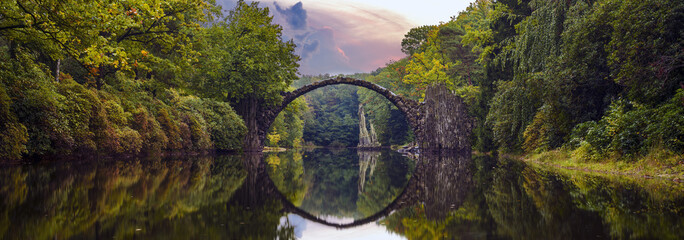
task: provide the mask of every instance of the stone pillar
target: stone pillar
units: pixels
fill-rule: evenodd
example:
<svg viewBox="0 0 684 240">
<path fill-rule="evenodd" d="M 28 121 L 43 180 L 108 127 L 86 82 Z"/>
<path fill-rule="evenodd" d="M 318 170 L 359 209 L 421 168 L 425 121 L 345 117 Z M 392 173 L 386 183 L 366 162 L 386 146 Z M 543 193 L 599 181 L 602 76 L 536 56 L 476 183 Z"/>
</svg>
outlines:
<svg viewBox="0 0 684 240">
<path fill-rule="evenodd" d="M 380 144 L 378 140 L 377 135 L 375 131 L 373 123 L 369 119 L 370 131 L 369 131 L 371 143 L 374 146 L 380 146 Z"/>
<path fill-rule="evenodd" d="M 471 150 L 470 138 L 474 122 L 473 118 L 468 115 L 468 110 L 462 99 L 454 94 L 443 85 L 432 85 L 426 91 L 426 96 L 420 112 L 422 116 L 420 124 L 421 131 L 416 134 L 422 151 L 454 151 Z"/>
<path fill-rule="evenodd" d="M 359 120 L 359 140 L 358 147 L 366 147 L 370 146 L 371 141 L 370 138 L 368 131 L 367 132 L 365 113 L 362 104 L 359 104 L 358 112 Z"/>
<path fill-rule="evenodd" d="M 359 139 L 358 148 L 377 148 L 381 146 L 377 139 L 372 123 L 370 123 L 370 133 L 368 130 L 366 123 L 365 113 L 363 109 L 363 105 L 359 103 L 359 108 L 358 112 L 359 118 Z"/>
</svg>

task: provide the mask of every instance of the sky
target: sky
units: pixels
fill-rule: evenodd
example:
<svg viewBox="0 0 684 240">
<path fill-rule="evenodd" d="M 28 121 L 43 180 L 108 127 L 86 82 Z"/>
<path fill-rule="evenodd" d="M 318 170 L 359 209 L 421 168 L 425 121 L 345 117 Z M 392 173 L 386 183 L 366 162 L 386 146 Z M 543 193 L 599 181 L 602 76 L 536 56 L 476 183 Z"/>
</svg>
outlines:
<svg viewBox="0 0 684 240">
<path fill-rule="evenodd" d="M 295 214 L 289 214 L 280 218 L 280 227 L 285 226 L 287 221 L 294 229 L 295 238 L 303 240 L 330 239 L 350 240 L 348 239 L 361 240 L 397 240 L 406 239 L 406 238 L 397 234 L 389 232 L 385 226 L 380 225 L 377 223 L 371 223 L 359 226 L 353 228 L 339 229 L 329 226 L 307 220 Z M 329 222 L 350 223 L 354 221 L 352 218 L 320 217 Z"/>
<path fill-rule="evenodd" d="M 380 0 L 304 0 L 298 1 L 288 0 L 272 1 L 260 1 L 260 7 L 268 7 L 276 23 L 283 27 L 283 40 L 293 39 L 297 46 L 296 53 L 301 56 L 299 74 L 312 75 L 328 73 L 333 74 L 344 74 L 373 71 L 391 61 L 403 58 L 405 54 L 401 52 L 401 39 L 411 28 L 426 25 L 435 25 L 447 21 L 469 5 L 470 0 L 428 0 L 414 1 Z M 235 7 L 235 0 L 216 0 L 226 11 Z"/>
</svg>

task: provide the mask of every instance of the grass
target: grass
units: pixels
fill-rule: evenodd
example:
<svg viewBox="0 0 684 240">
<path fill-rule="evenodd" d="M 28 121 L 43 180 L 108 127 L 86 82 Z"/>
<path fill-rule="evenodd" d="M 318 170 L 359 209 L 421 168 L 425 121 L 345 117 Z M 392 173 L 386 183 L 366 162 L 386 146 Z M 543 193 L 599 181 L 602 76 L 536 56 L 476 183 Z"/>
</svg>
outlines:
<svg viewBox="0 0 684 240">
<path fill-rule="evenodd" d="M 267 146 L 263 148 L 262 152 L 283 152 L 288 150 L 286 148 L 278 147 L 267 147 Z"/>
<path fill-rule="evenodd" d="M 621 157 L 614 154 L 599 160 L 587 160 L 580 155 L 575 151 L 561 149 L 526 155 L 520 158 L 524 161 L 531 162 L 563 168 L 591 172 L 596 172 L 615 175 L 624 175 L 636 177 L 651 178 L 661 178 L 668 179 L 679 182 L 684 182 L 684 154 L 680 154 L 670 152 L 660 149 L 654 149 L 649 154 L 638 157 Z"/>
</svg>

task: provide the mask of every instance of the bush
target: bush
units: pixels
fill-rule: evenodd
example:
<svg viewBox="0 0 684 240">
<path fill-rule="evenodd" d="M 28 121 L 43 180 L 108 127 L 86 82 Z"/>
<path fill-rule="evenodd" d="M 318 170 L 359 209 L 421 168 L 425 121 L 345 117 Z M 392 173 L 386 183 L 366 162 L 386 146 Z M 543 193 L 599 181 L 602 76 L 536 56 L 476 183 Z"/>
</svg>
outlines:
<svg viewBox="0 0 684 240">
<path fill-rule="evenodd" d="M 127 126 L 128 124 L 128 120 L 131 116 L 131 112 L 124 112 L 124 110 L 116 101 L 110 100 L 106 100 L 103 104 L 103 106 L 107 115 L 107 120 L 108 118 L 109 122 L 114 124 L 117 126 Z"/>
<path fill-rule="evenodd" d="M 197 149 L 208 149 L 213 148 L 213 144 L 211 138 L 207 129 L 207 124 L 201 115 L 195 115 L 191 113 L 185 115 L 184 122 L 189 126 L 192 139 L 193 139 L 194 144 L 193 146 Z"/>
<path fill-rule="evenodd" d="M 573 154 L 583 155 L 582 159 L 599 159 L 610 154 L 615 154 L 624 158 L 629 158 L 646 155 L 653 149 L 663 147 L 675 154 L 680 153 L 684 150 L 684 104 L 684 90 L 679 90 L 677 94 L 666 103 L 654 108 L 621 100 L 614 101 L 610 106 L 605 116 L 597 122 L 591 121 L 576 125 L 570 136 L 570 140 L 567 145 L 575 150 Z"/>
<path fill-rule="evenodd" d="M 528 152 L 543 151 L 549 150 L 560 146 L 563 142 L 564 138 L 567 134 L 568 125 L 566 117 L 560 113 L 562 112 L 548 105 L 543 105 L 535 115 L 532 121 L 525 129 L 523 136 L 524 136 L 523 149 Z"/>
<path fill-rule="evenodd" d="M 75 151 L 106 153 L 130 153 L 135 154 L 143 152 L 169 150 L 189 150 L 196 151 L 214 148 L 235 150 L 241 147 L 246 128 L 242 121 L 227 103 L 189 96 L 183 96 L 174 90 L 164 92 L 157 89 L 150 91 L 148 81 L 133 80 L 120 73 L 116 73 L 116 86 L 106 85 L 100 90 L 85 87 L 67 75 L 63 75 L 58 83 L 51 77 L 49 69 L 37 61 L 35 56 L 17 48 L 15 57 L 11 58 L 4 51 L 0 51 L 0 112 L 0 158 L 7 160 L 19 159 L 22 155 L 69 154 Z M 7 50 L 1 44 L 0 50 Z"/>
<path fill-rule="evenodd" d="M 180 131 L 177 122 L 171 118 L 166 108 L 161 108 L 157 116 L 157 120 L 161 126 L 169 140 L 168 144 L 168 148 L 173 149 L 182 149 L 182 139 L 180 135 Z"/>
<path fill-rule="evenodd" d="M 79 150 L 92 151 L 97 150 L 96 134 L 101 146 L 105 141 L 110 149 L 116 149 L 117 142 L 115 138 L 117 136 L 112 136 L 113 130 L 108 128 L 104 111 L 99 99 L 96 94 L 70 79 L 67 79 L 57 84 L 57 93 L 63 96 L 63 100 L 59 102 L 59 114 L 61 118 L 65 120 L 70 135 L 74 141 L 74 148 Z M 58 141 L 56 144 L 61 145 Z"/>
<path fill-rule="evenodd" d="M 21 158 L 21 155 L 26 152 L 26 144 L 28 141 L 28 135 L 26 127 L 19 122 L 15 114 L 11 111 L 10 107 L 11 101 L 5 90 L 4 84 L 0 83 L 0 126 L 3 130 L 0 133 L 0 159 L 15 160 Z"/>
<path fill-rule="evenodd" d="M 649 146 L 663 145 L 667 149 L 676 153 L 680 153 L 684 152 L 684 116 L 684 93 L 684 89 L 680 89 L 675 96 L 670 99 L 666 104 L 656 109 L 654 113 L 645 117 L 657 117 L 658 121 L 648 126 L 646 130 L 650 137 L 644 143 Z"/>
<path fill-rule="evenodd" d="M 143 145 L 143 140 L 140 134 L 136 131 L 128 127 L 124 127 L 121 131 L 119 135 L 121 140 L 121 152 L 135 154 L 140 153 Z"/>
<path fill-rule="evenodd" d="M 181 110 L 193 113 L 197 116 L 201 116 L 206 122 L 208 132 L 215 148 L 221 150 L 233 150 L 240 149 L 244 137 L 247 131 L 242 119 L 236 114 L 228 103 L 215 101 L 210 99 L 202 99 L 192 96 L 188 96 L 181 99 Z"/>
<path fill-rule="evenodd" d="M 161 128 L 160 124 L 150 115 L 146 108 L 139 107 L 132 112 L 133 118 L 133 126 L 135 130 L 137 130 L 141 137 L 143 149 L 150 151 L 160 151 L 166 148 L 168 141 L 167 137 Z"/>
</svg>

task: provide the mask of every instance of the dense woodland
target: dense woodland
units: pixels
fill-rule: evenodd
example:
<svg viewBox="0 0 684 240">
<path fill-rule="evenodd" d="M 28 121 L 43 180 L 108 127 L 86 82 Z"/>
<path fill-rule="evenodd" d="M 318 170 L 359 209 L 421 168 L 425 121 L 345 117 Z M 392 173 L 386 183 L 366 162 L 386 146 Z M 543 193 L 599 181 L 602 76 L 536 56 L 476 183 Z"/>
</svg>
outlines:
<svg viewBox="0 0 684 240">
<path fill-rule="evenodd" d="M 387 87 L 397 94 L 421 100 L 426 86 L 436 83 L 445 84 L 456 94 L 465 99 L 478 122 L 473 137 L 475 149 L 484 152 L 496 150 L 515 153 L 532 153 L 558 149 L 569 152 L 573 158 L 583 161 L 595 161 L 603 159 L 628 160 L 648 156 L 660 161 L 676 161 L 684 151 L 684 5 L 681 1 L 621 1 L 611 0 L 589 1 L 494 1 L 483 0 L 472 3 L 470 7 L 447 22 L 432 26 L 423 26 L 411 29 L 402 41 L 402 50 L 407 54 L 406 58 L 393 62 L 369 74 L 356 74 L 356 76 Z M 396 113 L 390 110 L 374 115 L 369 118 L 399 119 L 387 116 Z M 403 144 L 411 139 L 400 137 L 398 141 L 389 142 L 385 140 L 383 144 Z M 363 92 L 359 90 L 360 102 L 372 102 Z M 387 129 L 396 124 L 379 121 Z"/>
<path fill-rule="evenodd" d="M 133 153 L 168 150 L 189 151 L 239 149 L 246 129 L 241 118 L 252 104 L 277 104 L 280 100 L 280 93 L 330 76 L 297 76 L 299 56 L 294 54 L 295 44 L 281 37 L 281 27 L 273 23 L 268 9 L 241 1 L 226 15 L 210 0 L 177 0 L 162 3 L 136 0 L 122 2 L 58 0 L 36 1 L 17 0 L 0 2 L 0 126 L 0 158 L 13 159 L 50 154 L 66 154 L 82 152 Z M 580 0 L 558 1 L 526 0 L 479 0 L 447 22 L 410 29 L 400 44 L 406 56 L 372 72 L 351 75 L 381 85 L 402 96 L 422 100 L 427 85 L 441 83 L 465 99 L 477 121 L 472 141 L 476 150 L 530 153 L 561 149 L 582 160 L 627 159 L 649 156 L 668 161 L 684 153 L 684 29 L 684 2 L 672 0 Z M 317 90 L 289 105 L 269 130 L 267 145 L 289 147 L 306 145 L 335 146 L 355 146 L 358 139 L 358 106 L 362 103 L 384 146 L 411 143 L 413 136 L 400 112 L 380 96 L 368 90 L 345 86 L 335 86 Z"/>
<path fill-rule="evenodd" d="M 0 89 L 0 124 L 3 130 L 0 134 L 0 158 L 11 159 L 43 155 L 98 152 L 104 154 L 154 152 L 165 150 L 196 151 L 213 149 L 222 150 L 240 149 L 246 129 L 237 112 L 256 97 L 272 103 L 279 101 L 279 92 L 286 89 L 296 77 L 298 56 L 294 54 L 294 44 L 281 40 L 281 27 L 273 24 L 268 9 L 259 8 L 257 4 L 241 2 L 224 17 L 213 1 L 191 0 L 161 2 L 139 1 L 112 2 L 108 1 L 3 1 L 0 5 Z"/>
</svg>

